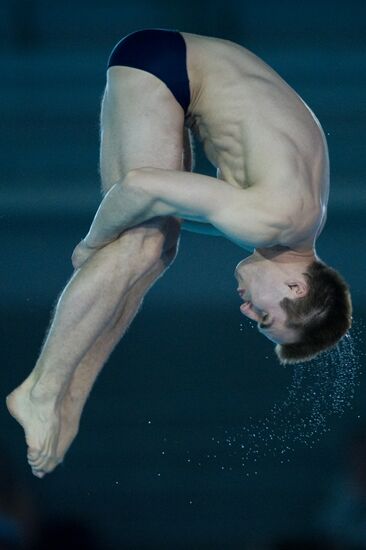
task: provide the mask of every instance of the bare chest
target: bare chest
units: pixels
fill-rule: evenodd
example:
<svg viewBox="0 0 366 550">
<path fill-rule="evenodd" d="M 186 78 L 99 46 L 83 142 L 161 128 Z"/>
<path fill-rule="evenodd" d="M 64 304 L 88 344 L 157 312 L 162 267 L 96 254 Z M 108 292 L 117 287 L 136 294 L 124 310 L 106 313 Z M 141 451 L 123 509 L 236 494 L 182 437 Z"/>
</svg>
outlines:
<svg viewBox="0 0 366 550">
<path fill-rule="evenodd" d="M 187 44 L 187 65 L 190 78 L 191 102 L 186 124 L 201 143 L 208 159 L 217 169 L 217 177 L 243 188 L 265 182 L 279 193 L 286 192 L 286 186 L 292 186 L 287 191 L 294 194 L 303 193 L 303 198 L 310 195 L 325 203 L 327 199 L 329 180 L 329 161 L 326 140 L 320 124 L 312 111 L 291 87 L 267 64 L 244 47 L 229 41 L 182 32 Z"/>
</svg>

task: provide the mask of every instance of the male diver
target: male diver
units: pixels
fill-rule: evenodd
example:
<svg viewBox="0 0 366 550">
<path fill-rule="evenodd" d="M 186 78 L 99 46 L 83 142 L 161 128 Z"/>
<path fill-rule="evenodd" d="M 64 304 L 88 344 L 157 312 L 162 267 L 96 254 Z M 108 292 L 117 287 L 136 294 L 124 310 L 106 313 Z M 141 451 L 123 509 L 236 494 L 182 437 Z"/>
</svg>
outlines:
<svg viewBox="0 0 366 550">
<path fill-rule="evenodd" d="M 223 236 L 251 252 L 235 269 L 243 315 L 257 322 L 258 329 L 276 344 L 275 352 L 281 363 L 305 361 L 336 344 L 351 326 L 352 308 L 349 289 L 342 276 L 317 256 L 314 243 L 324 227 L 329 191 L 329 160 L 326 139 L 318 119 L 296 92 L 268 65 L 245 47 L 228 40 L 167 29 L 142 29 L 125 36 L 114 48 L 108 61 L 106 86 L 101 107 L 100 134 L 100 169 L 103 197 L 87 235 L 75 248 L 72 258 L 75 271 L 59 298 L 52 322 L 35 367 L 23 383 L 6 398 L 9 411 L 24 428 L 28 451 L 28 461 L 34 474 L 41 479 L 61 462 L 78 431 L 82 410 L 96 378 L 136 314 L 147 291 L 176 258 L 181 229 Z M 208 159 L 218 169 L 216 178 L 193 172 L 192 134 L 201 142 Z"/>
</svg>

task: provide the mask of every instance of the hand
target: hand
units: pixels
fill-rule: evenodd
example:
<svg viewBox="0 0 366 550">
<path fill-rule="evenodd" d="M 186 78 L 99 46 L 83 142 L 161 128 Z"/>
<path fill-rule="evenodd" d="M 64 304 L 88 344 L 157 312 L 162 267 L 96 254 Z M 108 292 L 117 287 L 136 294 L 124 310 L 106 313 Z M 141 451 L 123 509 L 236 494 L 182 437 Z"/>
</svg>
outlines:
<svg viewBox="0 0 366 550">
<path fill-rule="evenodd" d="M 72 262 L 74 269 L 78 269 L 92 256 L 102 247 L 89 247 L 86 243 L 84 238 L 75 248 L 72 255 Z"/>
</svg>

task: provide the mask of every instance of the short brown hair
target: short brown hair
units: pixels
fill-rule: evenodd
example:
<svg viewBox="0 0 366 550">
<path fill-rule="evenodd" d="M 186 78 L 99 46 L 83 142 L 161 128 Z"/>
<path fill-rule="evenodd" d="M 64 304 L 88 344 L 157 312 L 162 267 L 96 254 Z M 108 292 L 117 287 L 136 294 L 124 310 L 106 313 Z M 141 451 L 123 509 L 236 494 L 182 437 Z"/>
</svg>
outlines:
<svg viewBox="0 0 366 550">
<path fill-rule="evenodd" d="M 281 300 L 280 304 L 287 314 L 285 326 L 296 330 L 299 336 L 298 341 L 287 344 L 276 344 L 275 352 L 281 364 L 296 363 L 310 360 L 323 351 L 335 345 L 351 326 L 352 322 L 352 305 L 350 291 L 346 282 L 338 272 L 320 260 L 314 260 L 307 268 L 303 274 L 306 278 L 308 285 L 308 292 L 304 297 L 293 299 L 286 297 Z"/>
</svg>

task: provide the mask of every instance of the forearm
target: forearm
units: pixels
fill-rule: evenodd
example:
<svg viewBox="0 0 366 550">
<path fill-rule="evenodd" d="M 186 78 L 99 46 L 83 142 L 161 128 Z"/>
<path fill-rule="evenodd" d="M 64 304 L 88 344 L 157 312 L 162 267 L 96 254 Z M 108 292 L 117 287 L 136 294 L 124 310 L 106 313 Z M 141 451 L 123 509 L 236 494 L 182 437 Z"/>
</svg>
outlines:
<svg viewBox="0 0 366 550">
<path fill-rule="evenodd" d="M 84 240 L 87 245 L 92 248 L 99 248 L 114 240 L 123 232 L 127 229 L 135 226 L 154 217 L 153 208 L 153 200 L 151 196 L 142 189 L 136 185 L 130 185 L 128 175 L 123 181 L 115 184 L 104 197 L 95 215 L 89 231 Z"/>
<path fill-rule="evenodd" d="M 185 127 L 184 130 L 184 137 L 183 142 L 184 146 L 183 159 L 183 163 L 184 171 L 188 172 L 192 172 L 194 168 L 195 162 L 194 156 L 193 147 L 192 135 L 189 129 Z M 182 219 L 182 223 L 181 228 L 184 230 L 195 233 L 208 235 L 213 236 L 223 236 L 212 224 L 200 222 L 196 222 L 188 220 Z"/>
<path fill-rule="evenodd" d="M 184 230 L 195 233 L 208 235 L 213 236 L 218 236 L 223 237 L 224 235 L 219 231 L 215 227 L 208 223 L 194 222 L 186 220 L 183 220 L 181 227 Z"/>
</svg>

